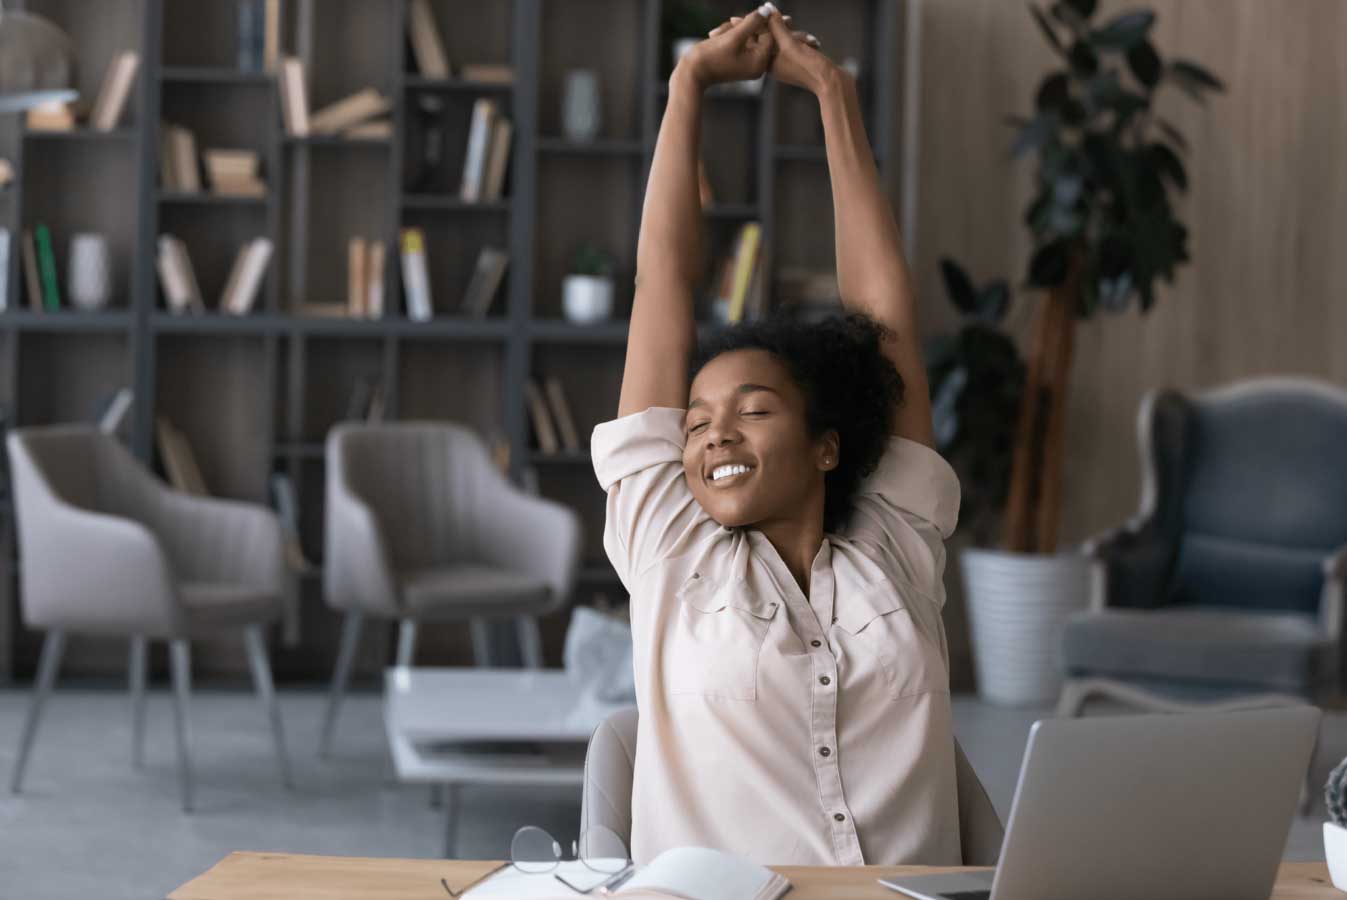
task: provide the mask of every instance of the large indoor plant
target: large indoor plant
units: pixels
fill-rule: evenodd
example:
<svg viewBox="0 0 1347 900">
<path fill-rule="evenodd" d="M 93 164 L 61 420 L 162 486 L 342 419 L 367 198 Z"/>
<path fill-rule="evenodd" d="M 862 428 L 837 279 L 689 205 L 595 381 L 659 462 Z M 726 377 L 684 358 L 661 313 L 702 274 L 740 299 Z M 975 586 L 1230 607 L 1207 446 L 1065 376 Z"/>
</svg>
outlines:
<svg viewBox="0 0 1347 900">
<path fill-rule="evenodd" d="M 1189 60 L 1163 60 L 1150 39 L 1156 14 L 1144 9 L 1127 11 L 1097 25 L 1095 0 L 1058 0 L 1049 4 L 1029 3 L 1029 12 L 1060 65 L 1038 84 L 1032 116 L 1016 119 L 1012 156 L 1035 156 L 1034 196 L 1024 215 L 1034 239 L 1024 286 L 1040 294 L 1027 359 L 1027 370 L 1013 437 L 1000 552 L 982 548 L 961 556 L 981 692 L 989 699 L 1012 703 L 1043 703 L 1054 698 L 1060 685 L 1057 658 L 1061 622 L 1087 600 L 1087 568 L 1080 553 L 1056 553 L 1065 429 L 1065 407 L 1076 323 L 1101 311 L 1122 313 L 1136 300 L 1143 315 L 1155 305 L 1157 279 L 1172 283 L 1175 267 L 1189 260 L 1186 228 L 1176 219 L 1169 198 L 1187 187 L 1186 143 L 1180 131 L 1153 110 L 1157 93 L 1175 87 L 1201 103 L 1208 92 L 1223 90 L 1220 80 Z M 987 640 L 1013 652 L 1015 666 L 989 670 L 984 658 Z"/>
</svg>

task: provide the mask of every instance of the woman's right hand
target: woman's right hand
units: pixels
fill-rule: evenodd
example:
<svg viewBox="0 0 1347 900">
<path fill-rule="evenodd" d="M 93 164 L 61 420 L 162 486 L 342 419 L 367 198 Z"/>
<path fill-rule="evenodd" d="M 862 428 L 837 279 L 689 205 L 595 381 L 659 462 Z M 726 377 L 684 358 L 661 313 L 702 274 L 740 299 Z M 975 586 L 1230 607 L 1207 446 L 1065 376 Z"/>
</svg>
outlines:
<svg viewBox="0 0 1347 900">
<path fill-rule="evenodd" d="M 678 68 L 687 71 L 701 89 L 720 83 L 755 79 L 765 74 L 771 64 L 774 51 L 773 42 L 767 32 L 769 19 L 761 13 L 768 11 L 765 6 L 759 10 L 754 10 L 732 25 L 724 25 L 712 31 L 707 39 L 700 41 L 679 60 Z"/>
<path fill-rule="evenodd" d="M 771 74 L 779 81 L 799 87 L 818 95 L 833 71 L 839 69 L 829 57 L 821 52 L 819 41 L 811 34 L 791 30 L 789 18 L 774 9 L 768 21 L 775 49 L 770 68 Z"/>
</svg>

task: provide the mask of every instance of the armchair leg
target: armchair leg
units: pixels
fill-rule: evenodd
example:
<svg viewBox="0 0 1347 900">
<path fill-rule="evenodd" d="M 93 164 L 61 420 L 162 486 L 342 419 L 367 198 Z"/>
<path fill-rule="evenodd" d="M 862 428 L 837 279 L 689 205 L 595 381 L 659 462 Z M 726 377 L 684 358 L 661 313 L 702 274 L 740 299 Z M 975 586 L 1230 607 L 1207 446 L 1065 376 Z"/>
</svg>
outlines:
<svg viewBox="0 0 1347 900">
<path fill-rule="evenodd" d="M 294 787 L 285 747 L 281 719 L 261 625 L 253 624 L 244 628 L 244 639 L 255 688 L 264 710 L 269 718 L 274 747 L 283 784 L 288 790 Z"/>
<path fill-rule="evenodd" d="M 143 753 L 145 717 L 145 700 L 148 639 L 142 635 L 135 635 L 130 639 L 129 670 L 128 676 L 132 718 L 132 741 L 131 756 L 133 769 L 143 769 L 144 762 Z"/>
<path fill-rule="evenodd" d="M 526 615 L 520 615 L 515 617 L 516 630 L 524 666 L 529 669 L 541 669 L 543 665 L 543 660 L 541 636 L 536 616 Z"/>
<path fill-rule="evenodd" d="M 170 655 L 174 702 L 174 718 L 178 773 L 183 812 L 192 812 L 192 781 L 190 767 L 190 731 L 189 712 L 191 687 L 190 644 L 185 638 L 170 640 Z"/>
<path fill-rule="evenodd" d="M 348 681 L 363 624 L 363 613 L 358 610 L 349 610 L 345 616 L 338 656 L 334 673 L 328 705 L 325 713 L 320 742 L 319 755 L 326 758 L 329 754 L 337 716 Z"/>
<path fill-rule="evenodd" d="M 491 650 L 491 635 L 488 623 L 480 617 L 475 617 L 470 620 L 470 628 L 474 665 L 478 667 L 490 666 L 493 658 Z"/>
<path fill-rule="evenodd" d="M 45 637 L 32 698 L 20 740 L 20 745 L 10 784 L 11 792 L 16 793 L 20 791 L 23 774 L 46 699 L 54 686 L 64 648 L 65 634 L 60 630 L 50 630 Z"/>
<path fill-rule="evenodd" d="M 413 665 L 417 633 L 417 621 L 408 618 L 400 620 L 396 657 L 396 665 L 400 667 L 409 667 Z"/>
<path fill-rule="evenodd" d="M 1088 682 L 1074 679 L 1067 679 L 1064 684 L 1059 699 L 1056 715 L 1060 718 L 1074 718 L 1080 716 L 1090 693 L 1090 686 Z"/>
</svg>

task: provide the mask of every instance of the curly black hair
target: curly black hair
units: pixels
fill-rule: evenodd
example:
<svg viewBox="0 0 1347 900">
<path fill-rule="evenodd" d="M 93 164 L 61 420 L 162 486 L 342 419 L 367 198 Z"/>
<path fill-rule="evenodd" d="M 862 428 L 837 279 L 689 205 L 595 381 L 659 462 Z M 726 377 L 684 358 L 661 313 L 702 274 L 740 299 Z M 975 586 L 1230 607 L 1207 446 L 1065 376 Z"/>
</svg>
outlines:
<svg viewBox="0 0 1347 900">
<path fill-rule="evenodd" d="M 763 349 L 780 359 L 806 398 L 806 426 L 813 439 L 834 428 L 839 434 L 839 464 L 825 475 L 824 531 L 836 533 L 844 527 L 850 516 L 853 498 L 864 478 L 874 471 L 887 445 L 892 408 L 904 399 L 904 381 L 882 349 L 881 340 L 893 334 L 889 328 L 861 312 L 836 315 L 813 321 L 804 321 L 776 314 L 763 319 L 737 323 L 701 339 L 693 352 L 689 368 L 691 379 L 716 356 L 736 350 Z"/>
</svg>

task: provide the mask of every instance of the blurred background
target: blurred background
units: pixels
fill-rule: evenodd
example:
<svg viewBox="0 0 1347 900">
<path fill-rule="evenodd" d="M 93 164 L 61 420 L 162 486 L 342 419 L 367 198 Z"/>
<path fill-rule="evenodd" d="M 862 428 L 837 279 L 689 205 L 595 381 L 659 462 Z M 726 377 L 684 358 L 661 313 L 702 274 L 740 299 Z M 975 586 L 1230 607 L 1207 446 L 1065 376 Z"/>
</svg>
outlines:
<svg viewBox="0 0 1347 900">
<path fill-rule="evenodd" d="M 0 764 L 15 791 L 0 795 L 0 880 L 35 896 L 163 894 L 234 849 L 497 859 L 523 823 L 574 836 L 579 820 L 579 764 L 590 729 L 629 695 L 628 597 L 602 551 L 604 497 L 590 466 L 588 434 L 617 410 L 643 192 L 676 57 L 739 6 L 680 0 L 8 0 L 0 17 L 0 411 L 10 437 L 0 560 Z M 1340 302 L 1347 261 L 1332 245 L 1347 224 L 1345 6 L 1336 0 L 1158 0 L 1142 4 L 1072 0 L 798 0 L 784 7 L 856 81 L 873 154 L 913 270 L 940 445 L 964 486 L 960 529 L 948 543 L 946 620 L 958 736 L 1004 818 L 1030 722 L 1045 716 L 1300 701 L 1337 706 L 1347 515 L 1341 448 L 1347 435 L 1347 308 Z M 708 239 L 697 313 L 703 332 L 772 313 L 810 318 L 838 311 L 831 189 L 816 98 L 770 79 L 711 88 L 703 105 L 701 196 Z M 1329 714 L 1286 856 L 1321 859 L 1322 784 L 1347 747 L 1345 720 Z"/>
</svg>

